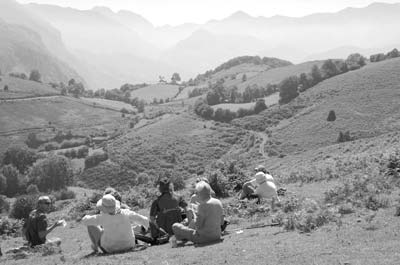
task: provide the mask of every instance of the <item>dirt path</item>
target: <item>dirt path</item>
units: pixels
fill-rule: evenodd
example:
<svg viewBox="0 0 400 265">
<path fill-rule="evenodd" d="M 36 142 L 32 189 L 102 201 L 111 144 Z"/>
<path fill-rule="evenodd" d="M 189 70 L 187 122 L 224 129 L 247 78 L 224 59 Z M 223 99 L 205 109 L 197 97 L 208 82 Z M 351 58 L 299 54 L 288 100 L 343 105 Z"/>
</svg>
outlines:
<svg viewBox="0 0 400 265">
<path fill-rule="evenodd" d="M 255 132 L 257 136 L 258 135 L 262 140 L 262 141 L 259 147 L 259 151 L 262 156 L 267 159 L 268 159 L 268 154 L 265 153 L 265 144 L 269 138 L 265 133 L 259 132 Z"/>
</svg>

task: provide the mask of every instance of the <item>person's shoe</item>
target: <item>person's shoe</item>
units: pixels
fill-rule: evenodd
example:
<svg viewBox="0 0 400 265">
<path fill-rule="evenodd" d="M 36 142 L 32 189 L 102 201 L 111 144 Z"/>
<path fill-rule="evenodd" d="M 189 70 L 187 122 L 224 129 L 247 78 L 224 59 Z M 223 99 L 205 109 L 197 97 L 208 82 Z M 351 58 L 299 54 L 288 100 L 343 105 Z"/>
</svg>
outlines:
<svg viewBox="0 0 400 265">
<path fill-rule="evenodd" d="M 172 248 L 176 248 L 177 246 L 177 240 L 175 236 L 171 236 L 169 240 L 170 243 Z"/>
</svg>

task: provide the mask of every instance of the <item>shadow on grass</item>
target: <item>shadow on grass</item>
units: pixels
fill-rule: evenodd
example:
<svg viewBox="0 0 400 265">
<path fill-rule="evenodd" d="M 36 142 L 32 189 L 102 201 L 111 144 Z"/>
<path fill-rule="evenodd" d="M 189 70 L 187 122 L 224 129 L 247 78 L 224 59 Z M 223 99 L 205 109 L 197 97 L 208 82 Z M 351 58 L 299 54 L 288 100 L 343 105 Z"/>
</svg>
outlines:
<svg viewBox="0 0 400 265">
<path fill-rule="evenodd" d="M 197 248 L 198 247 L 204 247 L 213 245 L 221 243 L 225 240 L 223 238 L 215 241 L 214 241 L 206 243 L 201 243 L 195 244 L 193 245 Z"/>
<path fill-rule="evenodd" d="M 144 245 L 136 245 L 134 249 L 132 249 L 124 251 L 116 252 L 112 253 L 94 252 L 94 251 L 82 257 L 82 259 L 87 259 L 93 257 L 100 257 L 116 255 L 128 253 L 142 251 L 148 248 Z"/>
</svg>

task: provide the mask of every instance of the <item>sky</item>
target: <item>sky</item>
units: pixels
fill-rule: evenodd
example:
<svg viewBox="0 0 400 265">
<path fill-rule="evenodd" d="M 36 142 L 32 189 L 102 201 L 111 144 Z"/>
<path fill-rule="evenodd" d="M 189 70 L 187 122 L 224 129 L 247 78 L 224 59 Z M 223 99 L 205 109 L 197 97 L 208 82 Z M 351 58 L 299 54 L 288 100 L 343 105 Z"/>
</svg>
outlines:
<svg viewBox="0 0 400 265">
<path fill-rule="evenodd" d="M 30 2 L 50 4 L 81 9 L 90 9 L 95 6 L 105 6 L 110 8 L 114 11 L 118 11 L 122 9 L 128 10 L 141 15 L 156 26 L 169 25 L 177 25 L 185 23 L 204 23 L 212 19 L 221 19 L 226 17 L 237 11 L 243 11 L 252 16 L 263 16 L 268 17 L 276 15 L 281 15 L 297 17 L 320 12 L 336 12 L 347 7 L 364 7 L 374 2 L 396 3 L 400 2 L 400 0 L 328 0 L 235 0 L 16 0 L 21 3 L 32 3 Z"/>
</svg>

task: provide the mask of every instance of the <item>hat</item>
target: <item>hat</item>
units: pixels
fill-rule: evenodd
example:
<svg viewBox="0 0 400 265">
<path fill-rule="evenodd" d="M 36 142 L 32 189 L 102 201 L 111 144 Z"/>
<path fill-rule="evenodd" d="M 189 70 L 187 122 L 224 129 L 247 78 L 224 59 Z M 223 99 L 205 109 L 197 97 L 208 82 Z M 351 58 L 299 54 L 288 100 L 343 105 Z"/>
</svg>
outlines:
<svg viewBox="0 0 400 265">
<path fill-rule="evenodd" d="M 120 209 L 120 202 L 115 199 L 111 194 L 106 194 L 98 201 L 96 205 L 98 209 L 100 209 L 102 212 L 107 213 L 112 215 L 117 213 Z"/>
<path fill-rule="evenodd" d="M 259 172 L 255 174 L 255 178 L 257 183 L 260 184 L 261 184 L 267 181 L 266 175 L 263 172 Z"/>
<path fill-rule="evenodd" d="M 49 196 L 40 196 L 38 199 L 38 203 L 51 203 L 51 200 Z"/>
<path fill-rule="evenodd" d="M 256 172 L 259 172 L 260 171 L 264 173 L 267 173 L 267 171 L 265 167 L 266 166 L 260 165 L 258 165 L 255 169 Z"/>
</svg>

